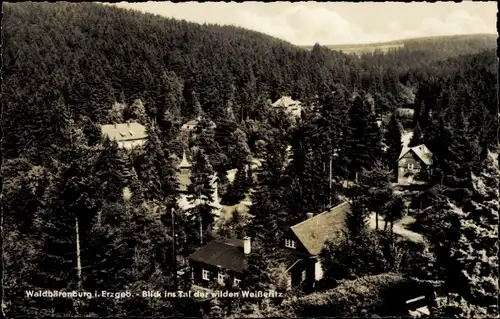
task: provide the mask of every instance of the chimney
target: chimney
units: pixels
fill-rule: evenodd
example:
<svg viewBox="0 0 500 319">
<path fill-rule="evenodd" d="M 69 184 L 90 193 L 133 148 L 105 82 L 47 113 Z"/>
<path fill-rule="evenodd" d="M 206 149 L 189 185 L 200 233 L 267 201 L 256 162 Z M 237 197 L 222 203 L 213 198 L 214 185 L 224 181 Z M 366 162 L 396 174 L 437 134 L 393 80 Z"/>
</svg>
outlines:
<svg viewBox="0 0 500 319">
<path fill-rule="evenodd" d="M 130 120 L 127 121 L 127 126 L 130 127 Z"/>
<path fill-rule="evenodd" d="M 117 126 L 116 122 L 115 124 L 114 122 L 114 128 L 118 127 Z"/>
<path fill-rule="evenodd" d="M 246 255 L 250 253 L 251 251 L 251 238 L 249 236 L 245 236 L 243 239 L 243 244 L 244 254 Z"/>
<path fill-rule="evenodd" d="M 313 217 L 313 213 L 312 212 L 308 212 L 307 215 L 307 219 L 309 219 Z"/>
</svg>

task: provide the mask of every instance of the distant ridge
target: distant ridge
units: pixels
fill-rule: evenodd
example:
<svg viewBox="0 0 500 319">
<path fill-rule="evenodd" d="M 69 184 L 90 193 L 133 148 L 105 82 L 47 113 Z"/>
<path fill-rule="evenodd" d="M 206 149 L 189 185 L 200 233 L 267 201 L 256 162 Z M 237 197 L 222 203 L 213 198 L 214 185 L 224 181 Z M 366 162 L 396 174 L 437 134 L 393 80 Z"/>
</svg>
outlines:
<svg viewBox="0 0 500 319">
<path fill-rule="evenodd" d="M 492 46 L 496 46 L 498 34 L 468 34 L 466 35 L 450 35 L 436 36 L 412 38 L 402 39 L 383 42 L 379 42 L 358 44 L 351 44 L 321 45 L 332 50 L 353 53 L 358 53 L 374 51 L 378 49 L 384 51 L 393 48 L 409 47 L 416 50 L 417 46 L 433 44 L 433 43 L 446 41 L 448 42 L 461 41 L 465 41 L 481 43 L 490 42 Z M 313 45 L 308 46 L 301 46 L 306 49 L 312 49 Z"/>
</svg>

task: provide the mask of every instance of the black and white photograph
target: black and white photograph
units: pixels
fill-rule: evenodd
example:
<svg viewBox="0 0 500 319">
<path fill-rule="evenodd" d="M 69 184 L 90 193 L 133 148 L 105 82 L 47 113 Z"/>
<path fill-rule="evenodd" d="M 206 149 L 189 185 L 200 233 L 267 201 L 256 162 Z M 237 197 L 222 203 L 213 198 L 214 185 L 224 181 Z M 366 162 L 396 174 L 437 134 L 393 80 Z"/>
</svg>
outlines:
<svg viewBox="0 0 500 319">
<path fill-rule="evenodd" d="M 165 2 L 24 2 L 3 2 L 2 7 L 0 160 L 1 318 L 77 317 L 196 318 L 499 318 L 498 244 L 500 169 L 497 38 L 497 2 Z"/>
</svg>

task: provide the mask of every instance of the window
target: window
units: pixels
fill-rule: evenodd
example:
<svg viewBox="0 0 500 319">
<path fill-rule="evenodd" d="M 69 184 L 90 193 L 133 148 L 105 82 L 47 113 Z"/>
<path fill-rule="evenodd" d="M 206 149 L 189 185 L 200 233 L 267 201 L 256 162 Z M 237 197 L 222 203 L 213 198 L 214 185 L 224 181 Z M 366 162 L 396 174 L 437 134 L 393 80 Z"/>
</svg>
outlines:
<svg viewBox="0 0 500 319">
<path fill-rule="evenodd" d="M 223 285 L 224 283 L 224 277 L 225 277 L 223 273 L 219 272 L 218 275 L 218 280 L 219 284 Z"/>
<path fill-rule="evenodd" d="M 209 280 L 209 271 L 204 269 L 202 271 L 202 279 L 205 280 Z"/>
<path fill-rule="evenodd" d="M 306 280 L 306 270 L 303 270 L 302 273 L 301 280 L 304 281 Z"/>
<path fill-rule="evenodd" d="M 285 240 L 285 247 L 292 248 L 296 248 L 296 242 L 294 240 L 286 239 Z"/>
<path fill-rule="evenodd" d="M 407 165 L 408 169 L 411 169 L 409 170 L 414 169 L 414 164 L 412 163 L 408 163 Z"/>
<path fill-rule="evenodd" d="M 241 281 L 240 279 L 236 278 L 234 278 L 234 285 L 235 287 L 239 287 L 239 285 Z"/>
</svg>

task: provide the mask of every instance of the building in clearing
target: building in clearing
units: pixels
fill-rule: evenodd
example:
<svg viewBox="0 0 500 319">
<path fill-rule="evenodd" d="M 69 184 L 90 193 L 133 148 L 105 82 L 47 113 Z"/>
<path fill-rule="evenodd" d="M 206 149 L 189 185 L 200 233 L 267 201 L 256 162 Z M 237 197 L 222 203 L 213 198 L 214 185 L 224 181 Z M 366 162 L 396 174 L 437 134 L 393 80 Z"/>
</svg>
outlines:
<svg viewBox="0 0 500 319">
<path fill-rule="evenodd" d="M 187 132 L 194 131 L 196 130 L 201 120 L 201 116 L 196 117 L 198 118 L 189 121 L 185 123 L 181 126 L 181 131 Z M 215 129 L 217 127 L 215 123 L 212 121 L 210 121 L 211 125 L 211 128 Z"/>
<path fill-rule="evenodd" d="M 281 108 L 287 113 L 291 115 L 296 118 L 300 118 L 301 116 L 302 109 L 301 102 L 299 101 L 295 101 L 289 96 L 283 96 L 275 102 L 272 105 L 273 108 Z"/>
<path fill-rule="evenodd" d="M 127 122 L 129 123 L 111 124 L 101 125 L 101 130 L 103 137 L 104 137 L 117 142 L 120 148 L 130 149 L 144 145 L 147 139 L 146 127 L 138 123 L 134 122 Z"/>
</svg>

